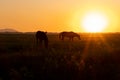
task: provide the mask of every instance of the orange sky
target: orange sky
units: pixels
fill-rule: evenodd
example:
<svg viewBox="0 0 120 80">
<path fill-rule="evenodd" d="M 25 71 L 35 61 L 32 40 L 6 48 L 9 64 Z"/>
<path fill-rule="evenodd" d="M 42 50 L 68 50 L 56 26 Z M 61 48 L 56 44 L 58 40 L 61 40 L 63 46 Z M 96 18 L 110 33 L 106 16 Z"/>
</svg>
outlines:
<svg viewBox="0 0 120 80">
<path fill-rule="evenodd" d="M 0 29 L 7 28 L 11 28 L 24 32 L 28 32 L 40 30 L 51 32 L 70 31 L 84 32 L 83 28 L 81 25 L 82 18 L 84 15 L 85 14 L 90 11 L 98 11 L 105 14 L 107 17 L 109 21 L 109 25 L 107 27 L 104 31 L 107 32 L 120 32 L 120 1 L 118 0 L 0 0 Z"/>
</svg>

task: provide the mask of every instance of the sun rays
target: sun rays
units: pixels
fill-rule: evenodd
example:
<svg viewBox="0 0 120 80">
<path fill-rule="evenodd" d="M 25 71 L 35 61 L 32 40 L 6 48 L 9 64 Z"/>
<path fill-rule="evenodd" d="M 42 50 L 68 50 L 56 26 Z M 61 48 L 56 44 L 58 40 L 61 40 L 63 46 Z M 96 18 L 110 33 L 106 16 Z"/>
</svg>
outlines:
<svg viewBox="0 0 120 80">
<path fill-rule="evenodd" d="M 83 61 L 87 59 L 85 58 L 89 58 L 87 57 L 92 58 L 96 58 L 93 56 L 97 56 L 100 57 L 104 54 L 105 56 L 107 53 L 111 53 L 114 52 L 114 48 L 112 47 L 108 41 L 108 37 L 106 37 L 107 33 L 91 33 L 86 35 L 89 37 L 86 39 L 86 42 L 85 47 L 83 51 L 82 58 L 81 60 Z M 100 52 L 101 53 L 98 52 L 99 50 Z"/>
</svg>

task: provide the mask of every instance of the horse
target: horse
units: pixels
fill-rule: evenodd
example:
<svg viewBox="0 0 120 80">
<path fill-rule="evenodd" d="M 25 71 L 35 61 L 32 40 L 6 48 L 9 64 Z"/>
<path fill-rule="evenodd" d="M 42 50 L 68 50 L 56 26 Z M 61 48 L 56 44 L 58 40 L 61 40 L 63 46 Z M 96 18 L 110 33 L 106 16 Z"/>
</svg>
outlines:
<svg viewBox="0 0 120 80">
<path fill-rule="evenodd" d="M 36 40 L 38 45 L 38 42 L 41 46 L 44 41 L 44 43 L 45 48 L 48 48 L 48 38 L 46 34 L 48 32 L 38 31 L 36 33 Z"/>
<path fill-rule="evenodd" d="M 80 40 L 81 40 L 80 35 L 74 32 L 69 32 L 63 31 L 65 32 L 61 32 L 59 35 L 59 38 L 60 40 L 64 40 L 65 37 L 69 38 L 70 41 L 73 41 L 73 38 L 76 37 Z"/>
</svg>

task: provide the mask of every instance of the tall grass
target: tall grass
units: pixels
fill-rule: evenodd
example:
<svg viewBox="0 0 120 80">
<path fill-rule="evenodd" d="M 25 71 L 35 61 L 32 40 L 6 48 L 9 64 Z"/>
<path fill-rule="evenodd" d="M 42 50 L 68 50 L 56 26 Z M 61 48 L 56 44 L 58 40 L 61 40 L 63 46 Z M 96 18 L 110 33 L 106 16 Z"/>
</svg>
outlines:
<svg viewBox="0 0 120 80">
<path fill-rule="evenodd" d="M 24 80 L 47 80 L 51 79 L 58 80 L 105 80 L 116 80 L 120 79 L 120 68 L 119 70 L 120 64 L 120 44 L 119 42 L 120 38 L 120 34 L 91 34 L 81 33 L 81 40 L 77 40 L 76 37 L 73 42 L 69 41 L 66 37 L 65 41 L 62 41 L 58 39 L 58 34 L 48 34 L 49 44 L 49 48 L 45 50 L 44 46 L 40 47 L 36 45 L 35 35 L 33 34 L 0 34 L 0 55 L 1 53 L 0 60 L 0 66 L 1 64 L 0 71 L 0 75 L 1 79 L 6 80 L 12 79 L 19 80 L 17 79 Z"/>
</svg>

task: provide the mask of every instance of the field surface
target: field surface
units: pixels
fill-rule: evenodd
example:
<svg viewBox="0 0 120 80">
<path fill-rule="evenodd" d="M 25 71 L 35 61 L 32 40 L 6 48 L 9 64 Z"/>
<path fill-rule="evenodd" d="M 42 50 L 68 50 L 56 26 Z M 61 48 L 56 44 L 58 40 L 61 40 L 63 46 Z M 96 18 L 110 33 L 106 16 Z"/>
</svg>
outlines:
<svg viewBox="0 0 120 80">
<path fill-rule="evenodd" d="M 43 46 L 36 44 L 35 34 L 33 33 L 16 33 L 12 34 L 8 33 L 1 33 L 0 36 L 0 80 L 51 80 L 101 80 L 120 80 L 120 34 L 118 33 L 79 33 L 81 37 L 81 41 L 74 37 L 74 41 L 69 41 L 68 37 L 67 39 L 66 37 L 64 41 L 59 40 L 58 33 L 49 33 L 47 34 L 49 41 L 49 45 L 48 49 L 45 49 L 43 44 Z"/>
</svg>

